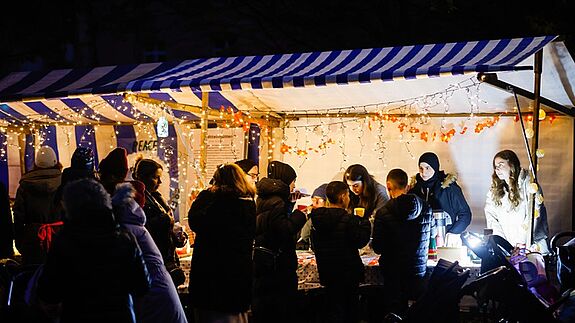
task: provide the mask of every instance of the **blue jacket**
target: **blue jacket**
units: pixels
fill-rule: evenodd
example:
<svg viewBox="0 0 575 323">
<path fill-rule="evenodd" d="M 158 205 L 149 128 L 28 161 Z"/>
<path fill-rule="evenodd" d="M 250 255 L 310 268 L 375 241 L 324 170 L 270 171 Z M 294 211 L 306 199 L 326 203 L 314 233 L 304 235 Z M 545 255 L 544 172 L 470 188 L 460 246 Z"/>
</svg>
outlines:
<svg viewBox="0 0 575 323">
<path fill-rule="evenodd" d="M 113 198 L 114 215 L 121 226 L 134 235 L 141 249 L 151 280 L 151 288 L 147 293 L 134 299 L 134 306 L 137 322 L 143 323 L 148 322 L 161 322 L 186 323 L 187 321 L 185 314 L 175 287 L 168 272 L 164 265 L 162 256 L 152 237 L 144 225 L 146 221 L 146 217 L 142 209 L 135 201 L 133 197 L 134 191 L 130 183 L 125 183 L 118 186 Z"/>
</svg>

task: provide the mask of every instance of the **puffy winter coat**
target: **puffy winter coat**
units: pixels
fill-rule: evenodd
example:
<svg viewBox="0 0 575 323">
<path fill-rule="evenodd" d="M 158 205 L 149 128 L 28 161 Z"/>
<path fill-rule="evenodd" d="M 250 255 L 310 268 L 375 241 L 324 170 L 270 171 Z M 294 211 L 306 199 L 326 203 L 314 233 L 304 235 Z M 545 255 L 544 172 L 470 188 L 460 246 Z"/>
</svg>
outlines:
<svg viewBox="0 0 575 323">
<path fill-rule="evenodd" d="M 56 193 L 61 181 L 61 171 L 57 168 L 51 168 L 49 169 L 39 169 L 33 170 L 27 173 L 22 177 L 15 197 L 15 201 L 13 209 L 14 217 L 14 229 L 16 246 L 22 255 L 24 263 L 43 263 L 46 257 L 46 251 L 43 247 L 38 236 L 38 231 L 41 225 L 44 224 L 57 222 L 62 220 L 59 206 L 54 203 Z"/>
<path fill-rule="evenodd" d="M 252 250 L 256 224 L 256 214 L 255 203 L 252 198 L 243 198 L 231 192 L 213 192 L 205 189 L 198 196 L 190 208 L 188 215 L 189 226 L 196 233 L 194 251 L 192 257 L 189 288 L 192 306 L 197 308 L 230 313 L 242 313 L 248 310 L 251 302 L 252 274 Z"/>
<path fill-rule="evenodd" d="M 111 220 L 110 223 L 98 225 L 74 225 L 67 223 L 55 239 L 46 261 L 37 288 L 38 298 L 49 304 L 62 304 L 61 322 L 135 322 L 132 301 L 132 295 L 142 295 L 148 290 L 150 281 L 141 252 L 133 235 L 119 230 Z M 101 211 L 87 210 L 89 218 L 108 217 L 113 220 L 112 210 Z M 104 216 L 101 212 L 109 213 Z"/>
<path fill-rule="evenodd" d="M 372 239 L 372 247 L 376 253 L 381 254 L 379 262 L 383 272 L 392 276 L 396 274 L 424 277 L 427 267 L 427 258 L 429 243 L 433 222 L 432 215 L 424 205 L 423 201 L 414 194 L 404 194 L 396 198 L 392 199 L 381 209 L 377 213 L 374 220 L 374 227 Z"/>
<path fill-rule="evenodd" d="M 264 178 L 257 183 L 258 198 L 256 203 L 257 209 L 255 245 L 264 247 L 278 253 L 276 271 L 286 273 L 286 279 L 291 280 L 296 277 L 297 261 L 295 250 L 296 236 L 306 222 L 306 218 L 305 214 L 298 210 L 291 212 L 293 204 L 289 202 L 290 189 L 288 185 L 279 180 Z M 256 273 L 256 277 L 268 274 L 262 263 L 255 259 L 254 262 Z"/>
<path fill-rule="evenodd" d="M 312 247 L 315 253 L 319 273 L 320 281 L 324 286 L 351 286 L 356 285 L 363 281 L 364 277 L 364 266 L 359 255 L 358 249 L 362 248 L 369 242 L 371 230 L 371 226 L 368 218 L 362 218 L 351 215 L 344 209 L 338 208 L 328 208 L 323 207 L 312 210 L 310 217 L 312 222 L 311 237 Z"/>
<path fill-rule="evenodd" d="M 439 171 L 436 178 L 427 182 L 423 181 L 419 174 L 415 176 L 415 183 L 409 192 L 416 195 L 421 198 L 424 202 L 428 203 L 433 210 L 442 210 L 449 214 L 452 224 L 446 226 L 447 233 L 459 234 L 465 230 L 471 222 L 472 216 L 470 208 L 465 198 L 461 189 L 456 181 L 457 177 L 453 174 L 446 174 L 442 171 Z"/>
<path fill-rule="evenodd" d="M 185 314 L 176 289 L 169 274 L 164 265 L 161 254 L 145 226 L 146 217 L 142 209 L 134 199 L 135 192 L 130 183 L 124 183 L 117 186 L 112 202 L 116 219 L 124 229 L 133 234 L 139 245 L 151 279 L 151 286 L 147 293 L 141 296 L 134 298 L 134 306 L 137 322 L 144 323 L 166 322 L 179 323 L 186 323 L 187 321 Z"/>
</svg>

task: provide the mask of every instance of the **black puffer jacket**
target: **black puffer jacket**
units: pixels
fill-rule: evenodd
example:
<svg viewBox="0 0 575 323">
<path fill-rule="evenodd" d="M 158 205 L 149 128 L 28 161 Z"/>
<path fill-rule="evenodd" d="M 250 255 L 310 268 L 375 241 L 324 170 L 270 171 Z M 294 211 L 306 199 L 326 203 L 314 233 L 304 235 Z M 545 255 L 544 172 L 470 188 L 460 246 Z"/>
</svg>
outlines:
<svg viewBox="0 0 575 323">
<path fill-rule="evenodd" d="M 189 289 L 193 307 L 231 313 L 238 313 L 247 311 L 251 302 L 252 274 L 252 249 L 255 232 L 256 208 L 252 198 L 242 198 L 233 193 L 215 192 L 204 190 L 198 196 L 192 205 L 188 214 L 189 227 L 196 233 L 194 252 L 192 258 Z"/>
<path fill-rule="evenodd" d="M 431 182 L 424 182 L 420 175 L 416 175 L 416 181 L 409 193 L 415 194 L 430 205 L 433 210 L 442 210 L 448 213 L 452 220 L 452 224 L 446 227 L 448 233 L 460 234 L 471 224 L 472 214 L 469 206 L 465 198 L 461 189 L 456 181 L 456 176 L 452 174 L 446 174 L 441 170 L 434 179 L 430 179 Z"/>
<path fill-rule="evenodd" d="M 321 283 L 325 286 L 356 285 L 364 280 L 364 267 L 360 257 L 358 249 L 362 248 L 369 242 L 371 230 L 371 226 L 368 218 L 361 218 L 348 214 L 345 209 L 337 208 L 328 208 L 322 207 L 313 210 L 310 216 L 312 223 L 311 237 L 312 247 L 315 253 Z"/>
<path fill-rule="evenodd" d="M 43 272 L 38 283 L 38 298 L 50 304 L 62 303 L 61 322 L 135 322 L 131 296 L 143 295 L 150 287 L 150 279 L 141 252 L 135 239 L 130 233 L 120 231 L 111 220 L 107 224 L 77 225 L 66 223 L 63 229 L 55 239 L 43 268 Z M 113 220 L 111 210 L 101 211 L 87 210 L 89 217 L 94 218 L 106 217 Z"/>
<path fill-rule="evenodd" d="M 289 201 L 290 190 L 288 185 L 279 180 L 264 178 L 257 183 L 258 198 L 256 203 L 257 207 L 257 213 L 255 245 L 264 247 L 280 253 L 277 262 L 277 272 L 287 272 L 295 274 L 297 267 L 297 260 L 295 251 L 296 235 L 301 229 L 306 222 L 306 218 L 305 214 L 298 210 L 291 212 L 293 205 Z M 265 271 L 259 271 L 263 267 L 255 259 L 256 276 Z"/>
<path fill-rule="evenodd" d="M 398 273 L 423 277 L 425 275 L 429 243 L 433 222 L 431 213 L 427 212 L 428 208 L 424 207 L 424 202 L 414 194 L 404 194 L 396 198 L 392 199 L 381 209 L 377 213 L 374 220 L 374 225 L 372 245 L 375 252 L 381 255 L 379 263 L 384 273 L 392 274 Z"/>
</svg>

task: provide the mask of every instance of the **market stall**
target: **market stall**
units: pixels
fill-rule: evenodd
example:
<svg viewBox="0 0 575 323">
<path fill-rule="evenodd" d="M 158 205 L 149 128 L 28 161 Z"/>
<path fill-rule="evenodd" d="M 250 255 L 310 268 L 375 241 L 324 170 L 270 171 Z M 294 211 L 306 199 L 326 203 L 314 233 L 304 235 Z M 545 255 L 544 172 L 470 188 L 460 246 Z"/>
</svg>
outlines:
<svg viewBox="0 0 575 323">
<path fill-rule="evenodd" d="M 545 156 L 539 166 L 540 184 L 546 195 L 551 233 L 569 230 L 572 224 L 573 158 L 573 87 L 575 66 L 564 45 L 549 36 L 394 47 L 277 55 L 200 59 L 174 62 L 102 67 L 86 70 L 60 70 L 40 72 L 17 72 L 0 79 L 0 99 L 3 149 L 0 174 L 14 195 L 20 175 L 33 163 L 33 150 L 41 144 L 52 145 L 65 167 L 75 146 L 88 145 L 95 149 L 99 160 L 116 146 L 124 146 L 130 153 L 154 156 L 169 166 L 169 195 L 173 206 L 182 214 L 186 213 L 195 192 L 206 184 L 216 161 L 233 161 L 247 156 L 260 159 L 261 169 L 272 159 L 281 159 L 293 165 L 298 172 L 298 186 L 311 190 L 319 184 L 341 176 L 340 172 L 350 163 L 363 163 L 380 182 L 391 168 L 401 167 L 411 174 L 416 172 L 415 158 L 424 151 L 435 151 L 441 158 L 442 168 L 456 173 L 474 214 L 472 227 L 478 230 L 485 226 L 482 211 L 490 175 L 491 159 L 494 153 L 503 147 L 517 150 L 524 166 L 528 165 L 513 93 L 477 77 L 479 73 L 497 73 L 498 80 L 513 85 L 528 128 L 539 119 L 529 115 L 535 105 L 529 96 L 534 83 L 533 55 L 543 50 L 541 90 L 542 108 L 547 113 L 537 134 Z M 229 151 L 230 155 L 213 157 L 216 152 Z M 556 181 L 557 175 L 566 180 Z"/>
</svg>

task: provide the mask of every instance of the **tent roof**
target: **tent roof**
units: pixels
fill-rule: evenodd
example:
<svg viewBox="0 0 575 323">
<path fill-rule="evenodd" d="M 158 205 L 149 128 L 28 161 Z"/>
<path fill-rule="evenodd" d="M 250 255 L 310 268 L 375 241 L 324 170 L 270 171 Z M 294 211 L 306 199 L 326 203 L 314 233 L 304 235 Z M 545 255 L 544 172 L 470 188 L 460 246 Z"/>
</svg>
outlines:
<svg viewBox="0 0 575 323">
<path fill-rule="evenodd" d="M 481 110 L 485 112 L 498 112 L 510 110 L 509 93 L 483 85 L 479 86 L 473 77 L 478 72 L 495 72 L 516 71 L 512 73 L 500 73 L 500 78 L 530 90 L 533 86 L 533 72 L 529 71 L 533 54 L 545 46 L 542 88 L 542 95 L 570 108 L 575 101 L 573 92 L 575 65 L 561 42 L 552 42 L 555 36 L 521 38 L 351 50 L 276 55 L 199 59 L 176 62 L 61 70 L 42 72 L 17 72 L 0 79 L 0 118 L 9 121 L 27 120 L 46 121 L 71 121 L 83 119 L 104 123 L 144 121 L 154 119 L 154 112 L 123 101 L 123 93 L 145 93 L 154 99 L 196 106 L 201 106 L 201 92 L 209 92 L 210 107 L 230 106 L 242 110 L 257 110 L 300 113 L 323 109 L 354 108 L 369 109 L 383 103 L 404 104 L 406 99 L 427 96 L 437 93 L 445 98 L 449 95 L 450 113 L 469 112 L 469 91 L 457 91 L 475 87 L 480 90 Z M 198 116 L 178 110 L 178 117 L 195 120 Z"/>
</svg>

